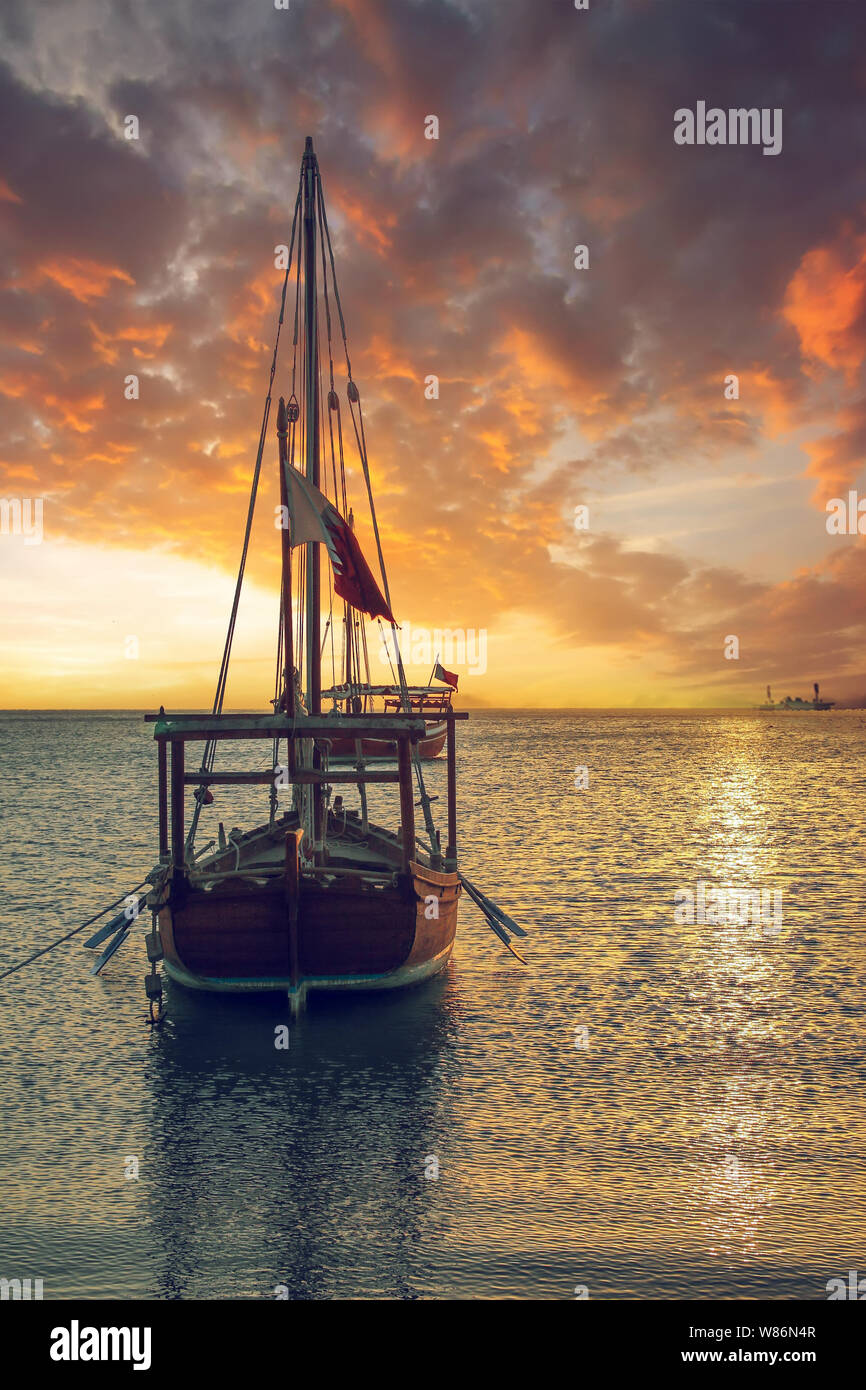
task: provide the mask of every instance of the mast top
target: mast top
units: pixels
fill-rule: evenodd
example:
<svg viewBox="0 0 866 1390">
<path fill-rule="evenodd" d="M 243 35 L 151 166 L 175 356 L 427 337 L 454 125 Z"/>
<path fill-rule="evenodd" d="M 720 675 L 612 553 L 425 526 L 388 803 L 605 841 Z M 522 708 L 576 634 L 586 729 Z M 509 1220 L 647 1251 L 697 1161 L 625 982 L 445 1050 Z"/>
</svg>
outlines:
<svg viewBox="0 0 866 1390">
<path fill-rule="evenodd" d="M 313 146 L 313 140 L 312 136 L 306 136 L 305 143 L 304 153 L 302 161 L 302 171 L 310 168 L 316 169 L 317 165 L 317 161 Z"/>
</svg>

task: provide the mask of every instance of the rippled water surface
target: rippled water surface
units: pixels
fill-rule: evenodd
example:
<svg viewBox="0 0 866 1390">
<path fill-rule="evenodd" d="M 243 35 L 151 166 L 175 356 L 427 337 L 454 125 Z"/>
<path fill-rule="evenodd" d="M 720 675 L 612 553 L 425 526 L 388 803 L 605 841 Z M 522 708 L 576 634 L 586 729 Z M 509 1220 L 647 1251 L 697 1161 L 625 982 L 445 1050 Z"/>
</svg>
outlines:
<svg viewBox="0 0 866 1390">
<path fill-rule="evenodd" d="M 778 716 L 579 712 L 482 713 L 458 730 L 462 867 L 528 929 L 526 969 L 508 955 L 464 897 L 455 955 L 446 975 L 402 996 L 331 1001 L 314 997 L 283 1052 L 274 1048 L 275 1027 L 289 1020 L 280 996 L 248 1000 L 192 996 L 168 984 L 168 1021 L 154 1033 L 146 1025 L 144 946 L 133 937 L 95 980 L 87 974 L 93 957 L 73 940 L 0 985 L 0 1277 L 43 1277 L 46 1297 L 263 1298 L 283 1284 L 295 1298 L 571 1298 L 584 1285 L 592 1298 L 826 1298 L 826 1280 L 864 1266 L 863 933 L 866 719 L 861 712 Z M 0 865 L 0 969 L 20 959 L 137 884 L 155 861 L 155 747 L 139 714 L 0 715 L 2 858 Z M 775 936 L 753 923 L 676 924 L 673 894 L 698 883 L 782 891 L 783 918 Z M 211 818 L 235 822 L 219 790 Z M 589 767 L 589 790 L 575 790 L 575 766 Z M 444 765 L 429 776 L 444 805 Z M 127 1156 L 139 1158 L 139 1179 L 124 1177 Z"/>
</svg>

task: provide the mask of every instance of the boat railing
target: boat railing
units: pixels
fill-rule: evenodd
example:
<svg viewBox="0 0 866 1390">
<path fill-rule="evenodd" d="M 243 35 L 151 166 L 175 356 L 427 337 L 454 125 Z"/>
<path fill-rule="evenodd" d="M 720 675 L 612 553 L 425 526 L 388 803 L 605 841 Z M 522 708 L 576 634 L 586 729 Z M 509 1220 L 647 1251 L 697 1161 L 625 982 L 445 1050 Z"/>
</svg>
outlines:
<svg viewBox="0 0 866 1390">
<path fill-rule="evenodd" d="M 230 714 L 214 715 L 160 713 L 144 717 L 153 724 L 158 753 L 159 852 L 161 861 L 170 860 L 177 874 L 188 870 L 185 852 L 185 788 L 191 786 L 273 784 L 279 775 L 281 785 L 318 785 L 396 783 L 399 788 L 401 821 L 399 830 L 405 872 L 414 858 L 415 826 L 412 749 L 427 733 L 426 720 L 411 713 L 340 715 Z M 237 741 L 252 739 L 287 739 L 287 768 L 223 771 L 208 770 L 186 771 L 185 746 L 187 742 Z M 355 768 L 335 770 L 321 764 L 322 747 L 338 736 L 355 739 L 384 738 L 397 743 L 397 770 L 370 769 L 361 760 Z M 442 717 L 447 723 L 447 802 L 448 836 L 444 863 L 456 865 L 457 845 L 456 820 L 456 720 L 469 718 L 467 711 L 443 710 Z M 310 740 L 316 751 L 312 767 L 306 759 L 299 766 L 297 742 Z M 169 747 L 171 751 L 169 802 Z"/>
</svg>

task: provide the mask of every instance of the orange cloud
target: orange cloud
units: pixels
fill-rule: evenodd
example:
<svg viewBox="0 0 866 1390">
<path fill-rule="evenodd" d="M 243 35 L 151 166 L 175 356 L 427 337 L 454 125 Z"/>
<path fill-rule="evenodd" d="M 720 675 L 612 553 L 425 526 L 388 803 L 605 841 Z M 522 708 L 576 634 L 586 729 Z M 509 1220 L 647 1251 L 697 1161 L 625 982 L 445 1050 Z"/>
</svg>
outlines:
<svg viewBox="0 0 866 1390">
<path fill-rule="evenodd" d="M 118 267 L 103 265 L 93 261 L 72 257 L 60 257 L 50 263 L 37 267 L 36 279 L 48 279 L 66 290 L 82 303 L 104 296 L 115 279 L 130 285 L 135 283 L 131 276 Z"/>
<path fill-rule="evenodd" d="M 852 396 L 852 391 L 859 393 L 859 380 L 866 344 L 866 235 L 856 235 L 850 224 L 845 224 L 833 244 L 816 247 L 805 253 L 786 290 L 782 314 L 798 333 L 802 352 L 811 362 L 843 373 L 847 387 L 836 413 L 836 429 L 803 445 L 811 461 L 806 474 L 819 480 L 812 501 L 822 508 L 826 500 L 851 485 L 862 467 L 866 440 L 866 413 L 860 400 Z"/>
<path fill-rule="evenodd" d="M 367 345 L 366 354 L 367 360 L 372 368 L 372 375 L 378 380 L 391 377 L 403 378 L 417 385 L 419 381 L 418 369 L 407 361 L 399 361 L 393 349 L 381 335 L 374 335 Z"/>
<path fill-rule="evenodd" d="M 765 434 L 772 438 L 794 428 L 795 422 L 793 415 L 797 390 L 795 381 L 780 379 L 769 366 L 756 364 L 738 373 L 741 406 L 746 405 L 750 410 L 756 405 L 762 416 Z M 709 384 L 714 391 L 718 391 L 718 381 L 714 377 Z"/>
<path fill-rule="evenodd" d="M 836 245 L 816 247 L 805 254 L 787 288 L 783 309 L 784 316 L 797 331 L 804 354 L 832 368 L 844 370 L 850 378 L 860 368 L 863 358 L 862 316 L 866 307 L 866 236 L 855 237 L 850 227 L 846 227 Z"/>
<path fill-rule="evenodd" d="M 850 487 L 861 471 L 866 453 L 866 411 L 862 403 L 855 403 L 840 410 L 838 416 L 838 430 L 803 445 L 811 460 L 806 474 L 819 480 L 812 501 L 822 508 L 830 497 L 842 495 L 846 488 Z"/>
<path fill-rule="evenodd" d="M 94 421 L 87 418 L 88 413 L 101 411 L 105 404 L 104 396 L 92 394 L 77 397 L 71 396 L 63 397 L 52 393 L 43 395 L 44 406 L 56 411 L 61 423 L 67 426 L 77 433 L 89 433 L 94 427 Z"/>
<path fill-rule="evenodd" d="M 115 467 L 125 462 L 127 456 L 135 451 L 135 446 L 131 444 L 119 443 L 111 441 L 105 441 L 98 451 L 86 454 L 86 462 L 91 463 L 101 462 Z"/>
<path fill-rule="evenodd" d="M 497 471 L 507 474 L 514 461 L 514 454 L 508 437 L 503 431 L 487 429 L 480 432 L 478 438 L 487 447 L 489 461 Z"/>
<path fill-rule="evenodd" d="M 0 393 L 11 398 L 23 398 L 36 388 L 37 382 L 32 374 L 11 371 L 0 375 Z"/>
<path fill-rule="evenodd" d="M 0 468 L 3 469 L 4 477 L 10 480 L 15 479 L 38 482 L 38 476 L 35 469 L 29 465 L 16 465 L 10 464 L 0 461 Z"/>
<path fill-rule="evenodd" d="M 264 323 L 268 320 L 268 331 L 271 332 L 278 272 L 272 266 L 261 272 L 241 288 L 234 298 L 239 306 L 233 317 L 227 322 L 225 331 L 232 340 L 252 353 L 257 354 L 268 351 L 268 344 L 261 338 Z"/>
<path fill-rule="evenodd" d="M 401 159 L 417 149 L 420 120 L 412 127 L 406 108 L 410 96 L 406 61 L 385 9 L 366 0 L 336 0 L 337 6 L 350 16 L 357 45 L 370 65 L 381 78 L 371 89 L 368 101 L 369 125 L 391 154 Z"/>
<path fill-rule="evenodd" d="M 548 341 L 541 332 L 515 326 L 504 333 L 494 351 L 511 359 L 503 403 L 524 437 L 535 437 L 539 434 L 540 402 L 546 398 L 545 412 L 548 424 L 580 411 L 582 431 L 590 438 L 602 436 L 615 426 L 631 420 L 632 410 L 620 407 L 611 399 L 608 382 L 603 373 L 576 349 L 573 361 L 567 357 L 558 342 Z"/>
<path fill-rule="evenodd" d="M 384 228 L 393 228 L 397 221 L 396 215 L 384 213 L 381 209 L 365 203 L 357 196 L 349 194 L 344 189 L 337 192 L 336 202 L 339 208 L 348 221 L 353 238 L 376 252 L 380 257 L 384 257 L 392 248 L 393 241 Z"/>
<path fill-rule="evenodd" d="M 541 336 L 520 328 L 514 327 L 505 332 L 497 350 L 512 357 L 517 373 L 530 385 L 536 388 L 557 388 L 562 391 L 572 390 L 575 384 L 572 372 L 567 370 L 563 362 L 545 343 Z"/>
<path fill-rule="evenodd" d="M 116 344 L 123 343 L 144 344 L 153 351 L 148 351 L 145 347 L 133 346 L 132 353 L 136 358 L 152 360 L 163 346 L 172 331 L 172 325 L 164 323 L 126 327 L 114 333 L 103 332 L 95 322 L 89 321 L 88 326 L 94 338 L 94 351 L 99 358 L 109 364 L 117 363 L 120 353 Z"/>
</svg>

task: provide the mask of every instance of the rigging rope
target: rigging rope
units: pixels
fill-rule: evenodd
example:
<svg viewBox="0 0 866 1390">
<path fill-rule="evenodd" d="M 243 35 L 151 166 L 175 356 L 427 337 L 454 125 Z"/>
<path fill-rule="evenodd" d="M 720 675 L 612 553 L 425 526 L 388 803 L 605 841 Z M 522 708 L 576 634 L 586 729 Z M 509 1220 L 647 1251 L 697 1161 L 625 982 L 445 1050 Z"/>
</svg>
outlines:
<svg viewBox="0 0 866 1390">
<path fill-rule="evenodd" d="M 288 261 L 284 278 L 274 348 L 255 464 L 241 557 L 212 714 L 221 714 L 227 681 L 229 663 L 252 527 L 263 453 L 266 439 L 281 331 L 284 320 L 286 299 L 296 235 L 301 195 L 300 185 L 294 211 Z M 188 850 L 193 844 L 207 788 L 203 783 L 196 795 L 190 829 L 185 843 Z M 201 768 L 202 774 L 212 770 L 216 751 L 216 739 L 205 742 Z"/>
<path fill-rule="evenodd" d="M 365 483 L 385 596 L 390 608 L 390 592 L 372 490 L 360 394 L 353 378 L 346 331 L 320 171 L 316 172 L 313 218 L 317 218 L 320 234 L 330 387 L 327 397 L 328 428 L 335 506 L 342 500 L 344 517 L 349 521 L 341 411 L 334 381 L 331 304 L 328 289 L 328 267 L 345 354 L 350 411 Z M 212 712 L 216 716 L 222 712 L 232 646 L 250 540 L 290 277 L 294 260 L 296 278 L 293 335 L 292 390 L 290 401 L 297 408 L 298 339 L 301 314 L 300 288 L 302 251 L 307 237 L 303 218 L 299 221 L 305 166 L 302 162 L 300 181 L 294 209 L 288 261 L 283 282 L 276 335 L 252 484 L 240 564 Z M 370 672 L 365 623 L 352 620 L 350 605 L 346 604 L 343 628 L 346 685 L 350 695 L 356 683 L 360 694 L 362 659 L 369 688 Z M 315 331 L 319 422 L 310 420 L 299 408 L 291 426 L 290 466 L 295 466 L 296 422 L 301 421 L 301 447 L 306 458 L 307 433 L 319 423 L 324 434 L 325 397 L 321 389 L 322 365 L 319 350 L 319 318 L 317 301 Z M 307 574 L 306 553 L 308 546 L 303 546 L 299 565 L 298 642 L 292 646 L 297 655 L 299 685 L 302 689 Z M 440 852 L 417 749 L 414 745 L 411 752 L 432 853 L 437 857 Z M 410 714 L 411 705 L 395 622 L 391 629 L 403 710 Z M 276 697 L 278 703 L 282 652 L 288 653 L 287 624 L 294 623 L 293 614 L 283 612 L 278 642 Z M 207 788 L 204 782 L 197 792 L 185 851 L 192 848 Z M 332 681 L 336 684 L 334 665 L 333 592 L 329 571 L 330 610 L 322 646 L 322 654 L 330 631 L 332 648 Z M 206 741 L 200 770 L 206 774 L 213 769 L 217 740 Z M 301 351 L 302 380 L 313 365 L 306 362 L 306 332 Z M 294 671 L 285 671 L 284 682 L 294 681 Z M 337 414 L 337 437 L 335 442 L 332 415 Z M 274 740 L 275 763 L 280 743 Z M 275 809 L 275 798 L 271 797 L 271 814 Z M 339 485 L 336 465 L 339 456 Z"/>
<path fill-rule="evenodd" d="M 391 609 L 390 592 L 372 490 L 367 453 L 360 394 L 353 379 L 344 318 L 337 280 L 335 262 L 324 200 L 323 184 L 320 173 L 318 181 L 318 201 L 320 220 L 327 241 L 335 303 L 339 317 L 346 361 L 348 381 L 347 392 L 367 493 L 386 601 Z M 440 850 L 430 807 L 431 799 L 427 793 L 417 747 L 412 745 L 411 752 L 425 824 L 433 855 L 438 858 Z M 391 630 L 403 707 L 406 713 L 412 712 L 406 677 L 398 640 L 396 623 L 391 623 Z M 355 404 L 358 408 L 358 419 L 355 418 Z"/>
<path fill-rule="evenodd" d="M 26 966 L 84 930 L 113 908 L 118 906 L 127 898 L 132 896 L 147 883 L 147 878 L 130 891 L 123 894 L 117 899 L 78 927 L 62 936 L 22 961 L 0 973 L 0 980 L 4 979 Z"/>
</svg>

